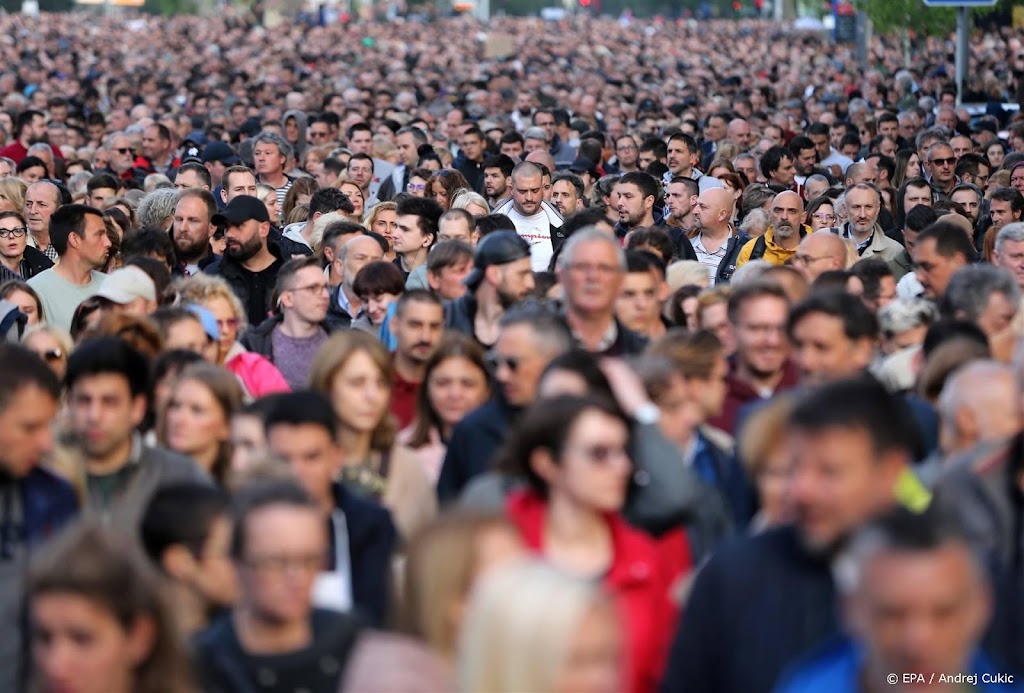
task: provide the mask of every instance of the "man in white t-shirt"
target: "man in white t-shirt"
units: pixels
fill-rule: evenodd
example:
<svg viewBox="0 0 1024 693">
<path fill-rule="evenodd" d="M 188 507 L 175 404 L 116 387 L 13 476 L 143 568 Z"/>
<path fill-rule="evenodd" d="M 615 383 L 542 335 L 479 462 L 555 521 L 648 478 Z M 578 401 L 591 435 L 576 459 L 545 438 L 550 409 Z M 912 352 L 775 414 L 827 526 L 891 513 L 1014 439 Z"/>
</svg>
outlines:
<svg viewBox="0 0 1024 693">
<path fill-rule="evenodd" d="M 534 272 L 547 271 L 552 257 L 565 239 L 561 231 L 563 220 L 558 211 L 543 199 L 544 191 L 541 168 L 530 162 L 522 162 L 513 169 L 512 175 L 511 198 L 493 211 L 497 214 L 505 214 L 511 219 L 519 235 L 529 243 L 531 250 L 531 267 Z"/>
</svg>

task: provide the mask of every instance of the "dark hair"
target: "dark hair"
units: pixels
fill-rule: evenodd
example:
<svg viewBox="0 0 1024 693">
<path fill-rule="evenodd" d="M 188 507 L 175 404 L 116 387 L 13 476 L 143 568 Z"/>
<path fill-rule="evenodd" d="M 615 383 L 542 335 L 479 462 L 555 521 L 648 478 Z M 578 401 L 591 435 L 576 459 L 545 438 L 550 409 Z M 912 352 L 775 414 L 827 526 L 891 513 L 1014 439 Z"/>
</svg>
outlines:
<svg viewBox="0 0 1024 693">
<path fill-rule="evenodd" d="M 41 117 L 45 118 L 45 114 L 38 110 L 28 109 L 18 114 L 15 123 L 15 138 L 20 139 L 24 129 L 32 125 L 33 120 L 37 117 Z"/>
<path fill-rule="evenodd" d="M 309 204 L 309 218 L 312 219 L 315 214 L 325 214 L 336 211 L 340 211 L 346 214 L 352 214 L 355 209 L 354 205 L 347 195 L 338 188 L 330 187 L 317 190 L 312 193 Z"/>
<path fill-rule="evenodd" d="M 938 214 L 932 207 L 921 204 L 911 209 L 906 215 L 903 226 L 905 230 L 909 230 L 913 232 L 919 232 L 935 223 L 938 219 Z"/>
<path fill-rule="evenodd" d="M 842 320 L 844 334 L 848 340 L 875 339 L 878 335 L 879 328 L 877 318 L 858 297 L 837 289 L 813 290 L 806 298 L 791 309 L 787 323 L 787 331 L 791 338 L 797 325 L 805 318 L 813 314 L 823 314 Z"/>
<path fill-rule="evenodd" d="M 562 232 L 567 239 L 580 230 L 601 222 L 610 223 L 605 215 L 604 211 L 595 207 L 580 210 L 569 216 L 563 221 Z"/>
<path fill-rule="evenodd" d="M 511 176 L 515 163 L 509 156 L 502 154 L 497 154 L 485 159 L 482 168 L 485 170 L 489 168 L 499 168 L 503 176 L 507 178 Z M 507 135 L 502 138 L 503 143 Z M 517 135 L 519 133 L 508 133 Z"/>
<path fill-rule="evenodd" d="M 233 523 L 231 547 L 231 555 L 234 560 L 239 561 L 243 558 L 246 542 L 246 522 L 251 515 L 269 506 L 282 505 L 320 515 L 319 506 L 297 482 L 281 479 L 258 479 L 247 484 L 235 493 L 233 505 Z"/>
<path fill-rule="evenodd" d="M 123 261 L 123 266 L 133 266 L 137 267 L 147 274 L 153 282 L 156 290 L 157 303 L 162 302 L 172 281 L 171 273 L 166 263 L 151 257 L 135 255 Z"/>
<path fill-rule="evenodd" d="M 148 502 L 141 519 L 140 532 L 142 545 L 151 561 L 158 567 L 162 567 L 161 560 L 166 550 L 175 545 L 184 545 L 196 558 L 202 554 L 214 523 L 218 518 L 229 516 L 230 498 L 221 488 L 193 481 L 183 481 L 160 487 Z"/>
<path fill-rule="evenodd" d="M 63 257 L 67 253 L 69 236 L 73 233 L 84 239 L 86 224 L 86 216 L 93 215 L 102 220 L 102 214 L 94 208 L 83 204 L 71 204 L 58 207 L 51 216 L 49 228 L 51 244 L 59 256 Z"/>
<path fill-rule="evenodd" d="M 337 417 L 330 401 L 323 393 L 307 390 L 288 393 L 282 393 L 274 397 L 262 414 L 264 429 L 268 435 L 275 426 L 282 425 L 296 426 L 307 425 L 316 426 L 326 431 L 332 440 L 336 440 L 338 433 Z"/>
<path fill-rule="evenodd" d="M 128 384 L 132 397 L 148 396 L 150 388 L 150 374 L 149 363 L 144 355 L 117 337 L 103 336 L 89 338 L 81 342 L 69 356 L 65 379 L 65 384 L 68 390 L 72 390 L 80 379 L 92 376 L 113 374 L 124 377 Z"/>
<path fill-rule="evenodd" d="M 667 157 L 667 143 L 659 137 L 649 137 L 642 142 L 639 148 L 639 153 L 652 152 L 657 160 L 663 159 Z"/>
<path fill-rule="evenodd" d="M 155 254 L 164 258 L 169 266 L 173 262 L 174 256 L 173 244 L 168 233 L 162 230 L 153 228 L 145 228 L 130 232 L 124 235 L 121 247 L 121 257 L 127 263 L 128 258 L 137 257 L 149 257 Z"/>
<path fill-rule="evenodd" d="M 363 299 L 385 293 L 400 295 L 405 291 L 405 279 L 401 270 L 392 263 L 383 260 L 368 263 L 358 273 L 353 282 L 353 290 L 357 296 Z"/>
<path fill-rule="evenodd" d="M 632 184 L 638 187 L 643 197 L 653 197 L 657 200 L 660 190 L 658 182 L 651 174 L 639 171 L 635 171 L 624 174 L 616 181 L 616 185 Z"/>
<path fill-rule="evenodd" d="M 91 193 L 98 189 L 106 189 L 119 190 L 122 186 L 112 175 L 104 173 L 100 173 L 92 176 L 87 183 L 87 193 Z"/>
<path fill-rule="evenodd" d="M 397 202 L 396 211 L 397 216 L 409 215 L 418 217 L 419 229 L 423 235 L 431 235 L 431 246 L 436 241 L 438 230 L 438 222 L 444 211 L 440 204 L 428 197 L 421 198 L 412 196 L 401 197 Z"/>
<path fill-rule="evenodd" d="M 27 294 L 33 299 L 36 305 L 37 313 L 39 322 L 42 323 L 46 321 L 46 314 L 40 297 L 34 288 L 25 281 L 18 279 L 11 279 L 0 284 L 0 299 L 8 299 L 13 292 L 19 291 Z M 16 214 L 11 211 L 6 214 Z M 0 216 L 1 219 L 6 217 Z"/>
<path fill-rule="evenodd" d="M 59 399 L 61 394 L 61 387 L 56 375 L 38 355 L 19 345 L 0 343 L 0 412 L 5 411 L 14 397 L 25 387 L 34 387 L 49 395 L 55 401 Z"/>
<path fill-rule="evenodd" d="M 1013 212 L 1020 212 L 1024 211 L 1024 196 L 1016 188 L 1010 187 L 1001 187 L 992 192 L 990 196 L 990 200 L 1009 202 Z"/>
<path fill-rule="evenodd" d="M 767 150 L 761 158 L 760 163 L 761 172 L 766 178 L 770 179 L 772 173 L 779 169 L 784 159 L 794 159 L 793 155 L 790 150 L 782 146 L 776 145 Z"/>
<path fill-rule="evenodd" d="M 917 444 L 915 437 L 917 426 L 905 402 L 896 395 L 891 393 L 880 383 L 869 375 L 827 383 L 811 390 L 798 400 L 789 418 L 788 428 L 810 433 L 817 433 L 832 429 L 860 429 L 869 436 L 874 454 L 879 455 L 894 451 L 903 453 L 910 457 Z"/>
<path fill-rule="evenodd" d="M 927 360 L 934 351 L 944 344 L 957 340 L 964 340 L 972 342 L 989 350 L 988 338 L 978 325 L 972 321 L 957 319 L 941 319 L 929 326 L 922 344 L 922 353 Z"/>
<path fill-rule="evenodd" d="M 183 164 L 177 169 L 176 176 L 182 173 L 192 172 L 196 174 L 204 185 L 208 187 L 212 187 L 212 178 L 210 172 L 203 164 L 194 162 L 188 162 Z"/>
<path fill-rule="evenodd" d="M 864 298 L 871 300 L 876 300 L 880 297 L 882 280 L 887 277 L 895 277 L 887 262 L 878 257 L 870 257 L 859 260 L 850 269 L 851 274 L 861 280 L 864 288 Z"/>
<path fill-rule="evenodd" d="M 626 263 L 626 273 L 649 273 L 653 270 L 657 272 L 664 280 L 666 268 L 665 263 L 653 253 L 643 250 L 630 249 L 625 251 Z"/>
<path fill-rule="evenodd" d="M 789 143 L 788 149 L 792 154 L 792 158 L 798 158 L 800 152 L 810 149 L 817 149 L 812 141 L 806 136 L 796 136 Z M 818 158 L 816 153 L 816 160 Z"/>
<path fill-rule="evenodd" d="M 979 173 L 979 167 L 984 166 L 991 169 L 991 166 L 986 157 L 976 152 L 967 152 L 958 159 L 955 170 L 955 175 L 960 178 L 965 174 L 976 177 Z"/>
<path fill-rule="evenodd" d="M 599 397 L 608 402 L 615 402 L 615 398 L 610 384 L 600 365 L 600 359 L 593 353 L 580 348 L 573 347 L 553 357 L 543 370 L 539 382 L 543 381 L 549 374 L 555 371 L 568 371 L 582 378 L 586 385 L 587 393 Z"/>
<path fill-rule="evenodd" d="M 534 452 L 541 449 L 547 449 L 557 462 L 562 456 L 574 425 L 582 415 L 590 411 L 595 411 L 617 419 L 628 427 L 627 421 L 617 406 L 601 398 L 589 397 L 559 396 L 536 401 L 528 408 L 513 428 L 497 458 L 497 467 L 517 478 L 525 479 L 530 489 L 545 499 L 548 494 L 548 484 L 532 468 L 530 460 Z"/>
<path fill-rule="evenodd" d="M 656 248 L 661 255 L 663 264 L 672 261 L 675 256 L 675 247 L 664 227 L 657 226 L 649 228 L 639 228 L 629 233 L 626 249 L 640 249 L 644 246 Z"/>
<path fill-rule="evenodd" d="M 971 240 L 959 226 L 939 220 L 922 231 L 919 235 L 917 241 L 918 246 L 928 239 L 934 240 L 937 254 L 943 257 L 948 258 L 958 253 L 962 255 L 967 263 L 973 262 L 976 258 L 976 250 Z"/>
<path fill-rule="evenodd" d="M 568 171 L 557 171 L 552 178 L 552 184 L 562 181 L 567 181 L 572 185 L 576 192 L 578 198 L 583 199 L 585 187 L 582 179 L 575 173 Z"/>
<path fill-rule="evenodd" d="M 925 188 L 931 190 L 929 182 L 924 177 L 916 177 L 904 180 L 897 193 L 894 201 L 895 207 L 895 213 L 894 215 L 897 228 L 904 226 L 907 213 L 904 202 L 906 194 L 909 188 Z"/>
<path fill-rule="evenodd" d="M 516 230 L 515 226 L 511 219 L 505 214 L 489 214 L 475 219 L 475 227 L 481 239 L 487 235 L 496 231 L 508 230 L 512 231 Z"/>
<path fill-rule="evenodd" d="M 504 133 L 500 140 L 499 144 L 517 144 L 524 145 L 524 137 L 517 131 L 511 130 Z"/>
<path fill-rule="evenodd" d="M 454 240 L 445 240 L 438 243 L 432 250 L 427 261 L 427 272 L 431 274 L 438 274 L 445 268 L 473 261 L 473 247 L 464 241 Z"/>
</svg>

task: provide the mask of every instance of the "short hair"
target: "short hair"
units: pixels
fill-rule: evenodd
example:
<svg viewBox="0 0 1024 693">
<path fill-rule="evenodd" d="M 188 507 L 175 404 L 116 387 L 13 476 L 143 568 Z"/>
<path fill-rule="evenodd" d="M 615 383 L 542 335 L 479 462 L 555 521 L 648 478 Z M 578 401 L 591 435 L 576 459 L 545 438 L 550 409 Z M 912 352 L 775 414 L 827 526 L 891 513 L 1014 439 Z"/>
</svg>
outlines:
<svg viewBox="0 0 1024 693">
<path fill-rule="evenodd" d="M 627 249 L 639 249 L 646 245 L 657 249 L 666 263 L 672 260 L 675 256 L 675 247 L 665 228 L 661 226 L 657 226 L 649 228 L 639 228 L 628 234 Z"/>
<path fill-rule="evenodd" d="M 953 317 L 959 317 L 976 322 L 985 310 L 993 293 L 1003 294 L 1011 305 L 1016 306 L 1020 303 L 1021 290 L 1014 277 L 1009 271 L 991 265 L 977 264 L 964 266 L 956 271 L 949 280 L 944 299 L 945 306 L 949 315 Z"/>
<path fill-rule="evenodd" d="M 1024 196 L 1016 188 L 1010 187 L 1001 187 L 992 192 L 988 199 L 995 201 L 1009 202 L 1013 212 L 1024 212 Z"/>
<path fill-rule="evenodd" d="M 473 261 L 474 252 L 473 247 L 464 241 L 456 240 L 441 240 L 432 248 L 427 260 L 427 273 L 436 275 L 446 268 Z"/>
<path fill-rule="evenodd" d="M 100 173 L 91 176 L 86 186 L 87 193 L 91 193 L 98 189 L 107 189 L 118 190 L 124 186 L 111 175 L 104 173 Z"/>
<path fill-rule="evenodd" d="M 119 375 L 126 379 L 133 397 L 148 396 L 150 388 L 150 374 L 148 360 L 144 355 L 117 337 L 102 336 L 89 338 L 81 342 L 69 356 L 65 380 L 66 387 L 70 392 L 82 378 L 99 375 Z"/>
<path fill-rule="evenodd" d="M 968 263 L 973 262 L 976 258 L 976 251 L 971 240 L 963 230 L 958 225 L 940 220 L 923 230 L 918 237 L 917 242 L 918 246 L 929 239 L 935 240 L 936 253 L 943 257 L 948 258 L 958 253 L 962 255 Z"/>
<path fill-rule="evenodd" d="M 938 219 L 938 214 L 932 207 L 920 204 L 913 208 L 906 214 L 906 218 L 904 223 L 905 229 L 915 232 L 919 232 L 935 223 Z"/>
<path fill-rule="evenodd" d="M 425 132 L 420 128 L 412 126 L 406 126 L 401 128 L 396 132 L 396 136 L 406 134 L 411 134 L 415 143 L 418 145 L 426 144 L 428 142 L 428 138 Z"/>
<path fill-rule="evenodd" d="M 780 145 L 776 145 L 767 150 L 762 156 L 760 162 L 761 173 L 767 178 L 770 178 L 772 173 L 780 168 L 783 159 L 793 159 L 794 157 L 790 150 Z"/>
<path fill-rule="evenodd" d="M 312 194 L 309 204 L 309 218 L 312 219 L 314 215 L 318 213 L 322 215 L 330 212 L 341 211 L 347 214 L 352 214 L 355 209 L 354 205 L 345 193 L 338 188 L 330 187 L 319 189 Z"/>
<path fill-rule="evenodd" d="M 710 331 L 702 330 L 691 332 L 679 327 L 669 330 L 660 338 L 649 345 L 644 354 L 663 357 L 671 361 L 675 371 L 685 378 L 709 379 L 716 360 L 724 354 L 724 347 L 718 337 Z"/>
<path fill-rule="evenodd" d="M 212 178 L 209 170 L 203 164 L 195 162 L 186 162 L 177 169 L 176 176 L 181 174 L 190 172 L 196 174 L 206 187 L 212 187 Z"/>
<path fill-rule="evenodd" d="M 54 400 L 59 400 L 61 393 L 60 383 L 53 371 L 38 355 L 21 346 L 13 344 L 0 344 L 0 412 L 5 411 L 15 396 L 26 387 L 34 387 L 44 392 Z"/>
<path fill-rule="evenodd" d="M 24 129 L 30 126 L 36 117 L 45 117 L 44 113 L 38 110 L 28 109 L 18 115 L 15 122 L 15 139 L 19 139 Z"/>
<path fill-rule="evenodd" d="M 141 543 L 151 561 L 159 567 L 163 556 L 167 549 L 176 545 L 183 545 L 197 558 L 203 553 L 214 522 L 219 518 L 229 516 L 230 499 L 226 492 L 218 487 L 194 481 L 183 481 L 163 486 L 156 491 L 149 501 L 143 513 L 140 524 Z"/>
<path fill-rule="evenodd" d="M 485 159 L 483 165 L 483 169 L 494 168 L 499 168 L 505 178 L 510 177 L 515 166 L 515 163 L 512 158 L 504 154 L 497 154 Z M 517 133 L 508 133 L 505 135 L 512 134 L 519 135 Z M 505 137 L 501 139 L 504 141 Z"/>
<path fill-rule="evenodd" d="M 353 283 L 353 290 L 358 297 L 363 299 L 385 293 L 399 295 L 404 292 L 405 278 L 401 270 L 391 262 L 381 260 L 368 263 L 359 272 L 356 276 Z"/>
<path fill-rule="evenodd" d="M 505 214 L 496 214 L 492 213 L 475 219 L 475 227 L 481 238 L 496 231 L 506 230 L 515 231 L 515 226 L 511 219 Z M 566 233 L 564 227 L 563 223 L 563 232 Z"/>
<path fill-rule="evenodd" d="M 995 252 L 1000 253 L 1003 247 L 1006 242 L 1024 242 L 1024 223 L 1020 222 L 1012 222 L 1004 226 L 999 231 L 996 237 L 994 246 Z"/>
<path fill-rule="evenodd" d="M 174 251 L 173 244 L 168 233 L 161 229 L 153 228 L 143 228 L 125 234 L 121 247 L 121 258 L 126 261 L 130 257 L 157 255 L 167 260 L 173 257 Z"/>
<path fill-rule="evenodd" d="M 223 187 L 225 190 L 230 187 L 230 177 L 235 174 L 246 174 L 251 175 L 255 180 L 255 172 L 250 168 L 244 165 L 238 164 L 226 169 L 222 176 Z"/>
<path fill-rule="evenodd" d="M 898 451 L 910 458 L 917 443 L 913 436 L 917 427 L 905 403 L 896 395 L 890 393 L 880 382 L 868 375 L 824 384 L 807 392 L 795 405 L 788 422 L 789 430 L 818 433 L 834 429 L 859 429 L 868 435 L 873 452 L 877 455 Z"/>
<path fill-rule="evenodd" d="M 649 273 L 655 270 L 663 280 L 665 276 L 666 267 L 665 263 L 654 254 L 648 251 L 631 249 L 625 251 L 626 259 L 626 273 Z"/>
<path fill-rule="evenodd" d="M 511 130 L 504 133 L 500 140 L 500 144 L 515 144 L 524 145 L 524 137 L 517 131 Z"/>
<path fill-rule="evenodd" d="M 552 178 L 552 184 L 562 181 L 568 181 L 575 190 L 578 198 L 583 199 L 585 187 L 582 178 L 573 172 L 567 171 L 558 171 Z"/>
<path fill-rule="evenodd" d="M 72 233 L 84 238 L 86 223 L 86 216 L 93 215 L 102 219 L 102 215 L 100 211 L 92 207 L 81 204 L 72 204 L 58 207 L 51 216 L 49 228 L 51 244 L 59 256 L 63 257 L 68 249 L 68 239 Z"/>
<path fill-rule="evenodd" d="M 209 223 L 218 211 L 218 207 L 216 199 L 211 191 L 201 188 L 189 188 L 179 191 L 175 202 L 175 209 L 182 199 L 193 198 L 198 200 L 204 205 L 207 215 L 207 220 Z"/>
<path fill-rule="evenodd" d="M 319 507 L 309 494 L 295 481 L 282 479 L 258 479 L 247 484 L 235 493 L 233 507 L 233 522 L 231 548 L 231 556 L 237 562 L 244 557 L 246 543 L 246 522 L 251 515 L 269 506 L 282 505 L 310 512 L 319 516 Z"/>
<path fill-rule="evenodd" d="M 632 184 L 638 187 L 643 197 L 653 197 L 657 200 L 660 190 L 658 182 L 652 175 L 641 171 L 633 171 L 622 175 L 616 182 L 616 185 Z"/>
<path fill-rule="evenodd" d="M 934 303 L 922 298 L 908 298 L 898 297 L 878 311 L 878 318 L 881 335 L 887 339 L 912 329 L 922 326 L 930 326 L 938 319 L 939 313 Z"/>
<path fill-rule="evenodd" d="M 322 265 L 320 259 L 314 254 L 291 259 L 285 262 L 279 269 L 274 292 L 275 298 L 279 298 L 282 293 L 289 288 L 289 285 L 300 271 L 311 267 L 321 271 Z"/>
<path fill-rule="evenodd" d="M 571 350 L 573 343 L 573 337 L 564 321 L 555 311 L 536 301 L 525 301 L 504 312 L 499 322 L 499 327 L 503 330 L 516 325 L 524 325 L 530 328 L 535 346 L 542 347 L 547 355 L 553 356 Z"/>
<path fill-rule="evenodd" d="M 432 236 L 431 245 L 436 241 L 438 232 L 438 222 L 444 211 L 440 204 L 433 199 L 408 196 L 404 196 L 397 200 L 396 214 L 400 216 L 409 215 L 418 217 L 419 229 L 423 234 Z"/>
<path fill-rule="evenodd" d="M 373 158 L 371 155 L 359 152 L 351 155 L 349 159 L 350 165 L 352 161 L 367 161 L 370 163 L 371 171 L 375 171 L 375 166 Z"/>
<path fill-rule="evenodd" d="M 729 296 L 727 313 L 730 323 L 736 324 L 745 303 L 752 300 L 763 297 L 768 297 L 780 299 L 788 306 L 789 299 L 783 288 L 775 282 L 758 280 L 746 283 L 732 284 L 733 288 Z"/>
<path fill-rule="evenodd" d="M 794 306 L 790 312 L 787 323 L 787 332 L 792 337 L 797 325 L 805 318 L 813 314 L 824 314 L 842 321 L 844 335 L 851 341 L 863 339 L 875 339 L 878 335 L 878 322 L 876 317 L 867 307 L 861 299 L 841 290 L 833 289 L 814 290 L 802 301 Z"/>
<path fill-rule="evenodd" d="M 699 153 L 700 150 L 695 138 L 689 134 L 679 131 L 681 132 L 676 132 L 669 136 L 667 142 L 670 143 L 674 141 L 682 142 L 687 148 L 688 152 L 692 154 Z"/>
<path fill-rule="evenodd" d="M 303 390 L 289 393 L 283 393 L 274 398 L 262 417 L 265 431 L 268 435 L 273 428 L 280 425 L 296 426 L 309 425 L 316 426 L 326 431 L 332 440 L 337 440 L 338 434 L 337 418 L 331 401 L 322 393 L 310 390 Z"/>
<path fill-rule="evenodd" d="M 649 152 L 653 153 L 656 159 L 663 159 L 667 157 L 667 143 L 659 137 L 649 137 L 640 144 L 639 153 Z"/>
<path fill-rule="evenodd" d="M 169 217 L 173 215 L 179 196 L 179 192 L 172 188 L 162 188 L 151 191 L 144 196 L 139 203 L 137 211 L 140 226 L 145 227 L 149 226 L 158 227 Z"/>
<path fill-rule="evenodd" d="M 426 289 L 417 289 L 405 290 L 395 304 L 395 317 L 402 317 L 407 307 L 410 303 L 421 303 L 434 305 L 440 309 L 444 308 L 441 299 L 434 293 Z"/>
<path fill-rule="evenodd" d="M 272 144 L 278 147 L 280 155 L 289 158 L 293 156 L 294 152 L 293 146 L 281 136 L 271 131 L 261 131 L 252 141 L 253 150 L 260 143 Z"/>
<path fill-rule="evenodd" d="M 799 154 L 799 152 L 811 149 L 817 149 L 812 141 L 806 136 L 797 136 L 790 141 L 788 148 L 795 159 Z"/>
<path fill-rule="evenodd" d="M 978 176 L 980 167 L 992 168 L 990 164 L 984 156 L 975 152 L 967 152 L 958 159 L 955 170 L 955 175 L 961 178 L 965 173 L 972 176 Z"/>
<path fill-rule="evenodd" d="M 887 277 L 894 277 L 892 270 L 886 262 L 879 257 L 870 257 L 859 260 L 850 269 L 851 274 L 861 280 L 864 287 L 864 298 L 871 300 L 877 300 L 880 296 L 882 280 Z"/>
</svg>

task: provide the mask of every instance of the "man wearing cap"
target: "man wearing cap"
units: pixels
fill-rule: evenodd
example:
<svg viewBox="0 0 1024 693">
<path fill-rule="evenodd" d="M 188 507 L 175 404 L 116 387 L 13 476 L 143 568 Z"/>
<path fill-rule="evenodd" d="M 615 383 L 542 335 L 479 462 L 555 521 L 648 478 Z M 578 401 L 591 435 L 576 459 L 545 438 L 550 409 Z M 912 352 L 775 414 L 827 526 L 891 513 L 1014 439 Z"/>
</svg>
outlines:
<svg viewBox="0 0 1024 693">
<path fill-rule="evenodd" d="M 537 164 L 527 161 L 517 165 L 512 171 L 512 197 L 503 204 L 494 210 L 494 214 L 504 214 L 511 219 L 519 235 L 525 239 L 531 248 L 532 266 L 533 271 L 546 271 L 550 265 L 551 259 L 561 246 L 565 239 L 561 229 L 563 220 L 558 211 L 543 199 L 545 193 L 542 172 Z"/>
<path fill-rule="evenodd" d="M 228 144 L 218 141 L 213 141 L 206 145 L 202 152 L 201 159 L 203 164 L 209 172 L 215 197 L 222 209 L 224 204 L 220 193 L 223 175 L 227 168 L 240 164 L 241 160 Z"/>
<path fill-rule="evenodd" d="M 150 314 L 157 309 L 157 301 L 155 284 L 148 274 L 137 266 L 125 266 L 106 276 L 95 296 L 103 300 L 103 308 L 114 313 L 142 317 Z"/>
<path fill-rule="evenodd" d="M 465 281 L 468 290 L 465 296 L 445 304 L 445 327 L 475 338 L 482 346 L 489 347 L 497 341 L 500 320 L 505 311 L 523 300 L 534 288 L 534 279 L 531 267 L 531 249 L 529 243 L 514 231 L 496 231 L 484 237 L 477 246 L 474 255 L 474 268 Z"/>
<path fill-rule="evenodd" d="M 255 325 L 262 323 L 268 315 L 271 304 L 271 298 L 282 262 L 281 252 L 275 243 L 269 240 L 271 225 L 266 207 L 262 201 L 252 196 L 242 195 L 232 199 L 222 212 L 212 217 L 213 225 L 225 227 L 226 246 L 222 258 L 205 268 L 205 272 L 225 279 L 245 307 L 249 323 Z"/>
</svg>

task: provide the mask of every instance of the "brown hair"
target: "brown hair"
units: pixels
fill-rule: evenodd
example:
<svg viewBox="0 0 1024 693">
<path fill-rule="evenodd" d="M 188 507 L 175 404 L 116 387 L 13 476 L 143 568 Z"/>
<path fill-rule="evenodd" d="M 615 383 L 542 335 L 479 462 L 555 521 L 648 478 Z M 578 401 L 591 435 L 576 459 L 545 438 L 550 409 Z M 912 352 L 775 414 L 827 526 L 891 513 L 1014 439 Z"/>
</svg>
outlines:
<svg viewBox="0 0 1024 693">
<path fill-rule="evenodd" d="M 406 444 L 413 449 L 419 448 L 429 443 L 431 429 L 441 430 L 442 423 L 430 400 L 429 393 L 429 382 L 433 371 L 446 361 L 455 358 L 462 358 L 467 360 L 479 369 L 484 375 L 485 381 L 488 381 L 488 371 L 483 350 L 476 341 L 460 333 L 448 332 L 442 338 L 435 353 L 427 362 L 422 383 L 417 394 L 416 418 L 413 423 L 412 432 Z"/>
<path fill-rule="evenodd" d="M 663 357 L 671 361 L 676 371 L 684 378 L 708 379 L 717 360 L 724 354 L 722 342 L 711 332 L 704 330 L 691 333 L 681 328 L 672 328 L 656 341 L 651 343 L 645 353 L 650 355 Z"/>
<path fill-rule="evenodd" d="M 148 318 L 118 313 L 106 313 L 95 327 L 84 332 L 81 336 L 82 340 L 90 338 L 107 336 L 116 337 L 144 355 L 150 360 L 154 359 L 162 350 L 163 344 L 159 329 L 153 321 Z"/>
<path fill-rule="evenodd" d="M 298 203 L 298 197 L 301 195 L 312 195 L 320 189 L 319 183 L 313 178 L 309 176 L 301 176 L 294 181 L 285 196 L 280 215 L 282 219 L 286 219 Z"/>
<path fill-rule="evenodd" d="M 787 428 L 787 422 L 795 404 L 794 398 L 788 394 L 781 394 L 755 410 L 744 425 L 738 441 L 739 456 L 751 478 L 756 477 L 761 471 L 769 456 L 782 444 Z"/>
<path fill-rule="evenodd" d="M 334 381 L 338 373 L 352 356 L 360 352 L 366 353 L 373 361 L 390 387 L 393 375 L 393 369 L 389 353 L 375 336 L 360 330 L 346 330 L 334 334 L 321 347 L 314 358 L 309 371 L 309 385 L 311 389 L 325 395 L 330 399 Z M 371 438 L 371 449 L 378 452 L 388 450 L 393 446 L 397 432 L 397 423 L 390 414 L 386 413 L 373 431 Z M 340 412 L 336 411 L 336 416 L 340 416 Z"/>
</svg>

